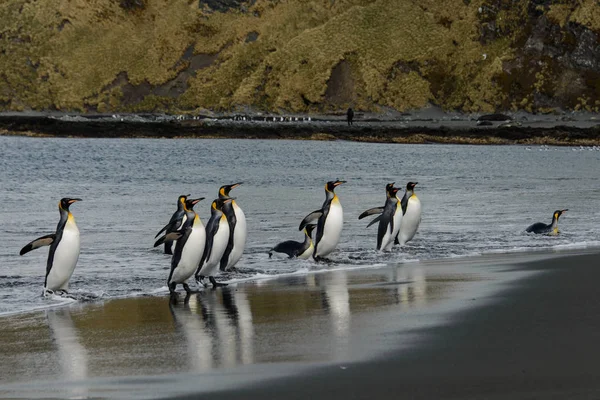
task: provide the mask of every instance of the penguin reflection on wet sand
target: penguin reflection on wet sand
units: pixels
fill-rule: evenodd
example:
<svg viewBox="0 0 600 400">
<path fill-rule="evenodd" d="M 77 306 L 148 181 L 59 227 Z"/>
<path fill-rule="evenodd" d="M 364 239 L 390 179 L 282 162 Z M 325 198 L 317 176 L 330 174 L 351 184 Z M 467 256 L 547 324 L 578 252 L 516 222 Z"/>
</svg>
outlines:
<svg viewBox="0 0 600 400">
<path fill-rule="evenodd" d="M 291 240 L 285 241 L 278 244 L 269 251 L 269 258 L 272 258 L 273 252 L 277 252 L 287 254 L 289 258 L 308 259 L 313 255 L 314 247 L 311 234 L 316 226 L 315 224 L 308 224 L 304 229 L 305 238 L 303 242 L 299 242 Z"/>
<path fill-rule="evenodd" d="M 229 239 L 229 225 L 226 217 L 222 210 L 224 205 L 233 201 L 235 199 L 229 198 L 225 199 L 217 199 L 212 202 L 211 207 L 211 216 L 206 228 L 206 243 L 201 261 L 200 262 L 195 277 L 197 283 L 205 286 L 203 282 L 204 278 L 208 276 L 214 288 L 227 285 L 222 283 L 217 283 L 214 277 L 219 271 L 220 261 L 226 249 Z"/>
<path fill-rule="evenodd" d="M 64 198 L 59 201 L 58 205 L 60 214 L 60 219 L 55 233 L 43 236 L 34 240 L 21 249 L 20 255 L 24 255 L 30 251 L 43 246 L 50 246 L 47 262 L 46 274 L 44 285 L 45 292 L 66 294 L 69 286 L 69 281 L 73 273 L 77 263 L 80 251 L 80 234 L 74 218 L 69 209 L 70 205 L 82 199 L 75 198 Z"/>
<path fill-rule="evenodd" d="M 171 233 L 175 233 L 181 229 L 185 221 L 186 215 L 184 208 L 184 204 L 189 194 L 187 195 L 179 195 L 177 203 L 177 209 L 172 216 L 168 224 L 163 227 L 155 236 L 155 239 L 164 232 L 165 232 L 164 238 L 163 242 L 165 243 L 164 252 L 166 254 L 173 254 L 173 250 L 176 244 L 172 238 Z"/>
<path fill-rule="evenodd" d="M 302 230 L 307 225 L 317 219 L 317 228 L 315 240 L 313 258 L 318 261 L 322 259 L 333 251 L 339 242 L 343 225 L 343 210 L 338 197 L 334 191 L 335 187 L 347 182 L 345 181 L 336 180 L 327 182 L 325 188 L 326 198 L 321 209 L 314 211 L 306 216 L 300 225 L 299 230 Z"/>
<path fill-rule="evenodd" d="M 526 232 L 531 233 L 540 234 L 544 234 L 554 236 L 558 235 L 560 232 L 558 228 L 558 221 L 561 215 L 569 209 L 564 209 L 562 210 L 557 210 L 554 212 L 551 224 L 545 224 L 541 222 L 538 222 L 531 225 L 526 229 Z"/>
<path fill-rule="evenodd" d="M 229 240 L 223 256 L 220 261 L 220 271 L 229 271 L 240 259 L 245 247 L 247 235 L 247 227 L 245 215 L 243 211 L 234 199 L 232 201 L 224 204 L 222 210 L 226 217 L 229 225 Z M 230 185 L 224 185 L 219 190 L 219 199 L 227 199 L 231 190 L 236 188 L 242 184 L 241 182 Z"/>
<path fill-rule="evenodd" d="M 392 247 L 400 229 L 403 215 L 401 206 L 401 202 L 397 195 L 399 188 L 394 187 L 394 183 L 390 183 L 386 185 L 386 195 L 387 199 L 384 207 L 378 207 L 367 210 L 360 215 L 357 219 L 361 219 L 374 214 L 381 214 L 369 223 L 367 228 L 376 222 L 379 222 L 377 241 L 377 250 L 384 251 L 389 251 Z"/>
<path fill-rule="evenodd" d="M 180 231 L 172 233 L 177 241 L 171 264 L 171 269 L 167 283 L 170 291 L 171 301 L 175 303 L 177 300 L 177 295 L 175 291 L 177 284 L 182 284 L 186 293 L 185 303 L 189 300 L 191 290 L 186 282 L 195 272 L 201 260 L 204 251 L 206 238 L 205 228 L 200 218 L 193 209 L 194 205 L 205 198 L 197 199 L 186 199 L 184 203 L 184 210 L 186 214 L 186 220 Z M 161 245 L 165 238 L 164 236 L 154 244 L 154 247 Z"/>
</svg>

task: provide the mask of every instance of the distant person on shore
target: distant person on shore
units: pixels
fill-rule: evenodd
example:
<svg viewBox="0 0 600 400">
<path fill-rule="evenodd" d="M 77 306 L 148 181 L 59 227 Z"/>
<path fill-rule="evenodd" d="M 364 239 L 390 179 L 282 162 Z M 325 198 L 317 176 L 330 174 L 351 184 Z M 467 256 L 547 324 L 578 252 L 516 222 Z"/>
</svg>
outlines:
<svg viewBox="0 0 600 400">
<path fill-rule="evenodd" d="M 347 113 L 347 121 L 349 126 L 354 124 L 353 123 L 354 112 L 352 108 L 348 108 Z"/>
</svg>

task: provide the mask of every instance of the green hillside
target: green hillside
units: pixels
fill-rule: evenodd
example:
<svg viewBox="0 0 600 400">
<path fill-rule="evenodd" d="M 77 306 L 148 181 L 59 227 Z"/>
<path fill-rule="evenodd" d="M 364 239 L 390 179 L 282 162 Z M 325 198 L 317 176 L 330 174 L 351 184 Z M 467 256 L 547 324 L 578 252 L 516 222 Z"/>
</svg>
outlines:
<svg viewBox="0 0 600 400">
<path fill-rule="evenodd" d="M 474 112 L 521 109 L 546 112 L 558 109 L 585 109 L 597 111 L 600 106 L 600 6 L 597 0 L 528 1 L 414 0 L 377 1 L 361 0 L 262 0 L 250 1 L 220 0 L 3 0 L 0 4 L 0 110 L 56 110 L 90 112 L 134 111 L 141 112 L 164 111 L 178 112 L 203 110 L 230 111 L 246 107 L 256 110 L 304 112 L 324 112 L 352 106 L 360 110 L 379 111 L 389 108 L 403 111 L 435 104 L 447 109 Z"/>
</svg>

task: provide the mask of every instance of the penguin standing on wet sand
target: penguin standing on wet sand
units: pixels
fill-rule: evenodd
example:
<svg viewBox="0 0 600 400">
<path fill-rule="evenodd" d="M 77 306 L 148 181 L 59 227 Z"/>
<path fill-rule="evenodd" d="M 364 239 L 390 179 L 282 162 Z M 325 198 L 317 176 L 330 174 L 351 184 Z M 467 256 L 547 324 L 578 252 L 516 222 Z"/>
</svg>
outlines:
<svg viewBox="0 0 600 400">
<path fill-rule="evenodd" d="M 291 258 L 308 259 L 313 255 L 314 247 L 311 235 L 312 235 L 312 232 L 316 226 L 315 224 L 308 224 L 304 229 L 305 238 L 303 242 L 299 242 L 291 240 L 285 241 L 278 244 L 269 251 L 269 258 L 271 258 L 273 252 L 285 253 Z"/>
<path fill-rule="evenodd" d="M 420 201 L 416 195 L 414 189 L 418 182 L 408 182 L 405 193 L 401 201 L 401 205 L 403 213 L 402 222 L 400 225 L 400 229 L 396 237 L 395 244 L 399 244 L 402 246 L 413 238 L 416 233 L 421 221 L 421 205 Z"/>
<path fill-rule="evenodd" d="M 230 270 L 240 259 L 244 250 L 247 236 L 247 228 L 245 215 L 243 211 L 238 205 L 236 201 L 232 200 L 231 202 L 224 203 L 222 210 L 226 217 L 229 225 L 229 240 L 223 256 L 220 261 L 220 270 L 225 271 Z M 219 199 L 227 199 L 231 190 L 239 186 L 243 183 L 241 182 L 230 185 L 224 185 L 219 190 Z"/>
<path fill-rule="evenodd" d="M 553 218 L 551 224 L 545 224 L 541 222 L 534 223 L 526 229 L 526 232 L 531 233 L 540 234 L 544 234 L 554 236 L 558 235 L 560 232 L 558 228 L 558 221 L 561 215 L 569 209 L 564 209 L 562 210 L 556 210 L 553 215 Z"/>
<path fill-rule="evenodd" d="M 80 234 L 74 218 L 69 209 L 70 205 L 82 199 L 75 198 L 63 198 L 59 202 L 60 219 L 55 233 L 38 238 L 28 244 L 21 249 L 20 255 L 24 255 L 30 251 L 43 246 L 50 246 L 47 262 L 46 274 L 44 286 L 45 292 L 49 292 L 53 293 L 57 292 L 62 294 L 67 293 L 69 286 L 69 281 L 73 273 L 77 263 L 80 251 Z"/>
<path fill-rule="evenodd" d="M 392 247 L 400 229 L 403 215 L 401 206 L 401 202 L 397 195 L 399 188 L 394 187 L 394 183 L 391 183 L 386 186 L 386 193 L 387 199 L 384 207 L 379 207 L 370 209 L 362 213 L 357 219 L 361 219 L 369 215 L 379 213 L 382 214 L 369 223 L 368 227 L 377 222 L 379 222 L 377 241 L 377 250 L 384 251 L 389 251 Z"/>
<path fill-rule="evenodd" d="M 307 215 L 301 223 L 299 229 L 300 231 L 308 224 L 318 218 L 317 227 L 315 240 L 313 258 L 318 261 L 332 252 L 339 242 L 343 225 L 343 210 L 338 198 L 333 189 L 347 181 L 336 180 L 327 182 L 325 186 L 326 198 L 321 209 L 315 211 Z"/>
<path fill-rule="evenodd" d="M 164 253 L 167 254 L 173 254 L 173 250 L 176 244 L 173 240 L 167 240 L 171 237 L 166 237 L 171 233 L 179 231 L 182 227 L 185 221 L 186 215 L 184 208 L 184 204 L 186 200 L 189 195 L 180 195 L 177 202 L 177 209 L 170 219 L 169 223 L 158 232 L 155 236 L 155 239 L 165 231 L 165 237 L 164 244 L 165 242 Z"/>
<path fill-rule="evenodd" d="M 203 280 L 207 275 L 214 288 L 227 285 L 222 283 L 217 283 L 214 277 L 219 271 L 220 261 L 226 249 L 229 239 L 229 225 L 226 217 L 222 210 L 224 204 L 229 203 L 234 200 L 231 197 L 226 199 L 217 199 L 212 202 L 211 207 L 211 216 L 206 228 L 206 243 L 202 257 L 195 275 L 195 278 L 198 283 L 204 285 Z"/>
<path fill-rule="evenodd" d="M 200 218 L 193 209 L 194 205 L 205 198 L 187 199 L 184 203 L 184 209 L 187 218 L 181 230 L 175 233 L 177 242 L 171 263 L 171 270 L 167 281 L 171 297 L 171 302 L 176 302 L 177 296 L 175 291 L 177 284 L 182 284 L 186 292 L 186 297 L 185 302 L 187 302 L 191 293 L 190 289 L 186 282 L 195 272 L 200 262 L 204 251 L 206 238 L 205 228 Z M 164 236 L 154 244 L 154 247 L 158 246 L 164 242 Z"/>
</svg>

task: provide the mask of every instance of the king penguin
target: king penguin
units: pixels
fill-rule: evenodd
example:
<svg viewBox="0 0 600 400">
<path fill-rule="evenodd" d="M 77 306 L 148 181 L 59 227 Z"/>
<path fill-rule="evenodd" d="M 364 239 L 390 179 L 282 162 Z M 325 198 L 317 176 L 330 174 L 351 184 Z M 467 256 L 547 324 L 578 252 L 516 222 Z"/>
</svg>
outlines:
<svg viewBox="0 0 600 400">
<path fill-rule="evenodd" d="M 401 205 L 403 213 L 402 222 L 400 226 L 400 229 L 396 237 L 395 243 L 402 246 L 413 238 L 416 233 L 421 220 L 421 205 L 420 201 L 416 195 L 414 189 L 418 182 L 408 182 L 405 193 L 401 201 Z"/>
<path fill-rule="evenodd" d="M 229 239 L 229 225 L 226 217 L 222 210 L 224 204 L 232 202 L 232 198 L 217 199 L 212 202 L 211 207 L 211 216 L 206 227 L 206 243 L 202 257 L 195 275 L 196 281 L 200 284 L 204 285 L 203 281 L 204 277 L 208 276 L 210 281 L 216 289 L 217 286 L 224 286 L 227 284 L 217 283 L 214 277 L 218 272 L 221 259 L 227 246 Z"/>
<path fill-rule="evenodd" d="M 173 303 L 177 302 L 177 296 L 175 291 L 177 284 L 182 284 L 186 292 L 185 302 L 188 302 L 191 291 L 186 281 L 194 274 L 199 264 L 203 254 L 205 246 L 206 238 L 205 228 L 200 218 L 193 209 L 194 205 L 205 198 L 200 198 L 196 199 L 187 199 L 184 203 L 184 209 L 187 218 L 181 230 L 177 234 L 176 238 L 177 242 L 171 263 L 171 268 L 169 277 L 167 282 Z M 165 237 L 164 236 L 155 243 L 155 247 L 163 243 Z"/>
<path fill-rule="evenodd" d="M 299 229 L 300 231 L 308 224 L 318 218 L 317 227 L 315 240 L 313 258 L 318 261 L 332 252 L 339 242 L 343 225 L 343 210 L 338 197 L 334 191 L 335 187 L 347 182 L 345 181 L 336 180 L 327 182 L 325 188 L 326 198 L 321 209 L 315 211 L 307 215 L 301 223 Z"/>
<path fill-rule="evenodd" d="M 558 228 L 558 221 L 561 215 L 569 209 L 564 209 L 562 210 L 556 210 L 553 215 L 553 218 L 551 224 L 545 224 L 541 222 L 534 223 L 526 229 L 526 232 L 531 233 L 540 234 L 544 234 L 554 236 L 558 235 L 560 232 Z"/>
<path fill-rule="evenodd" d="M 165 254 L 173 254 L 173 250 L 176 245 L 173 240 L 168 240 L 171 238 L 169 234 L 179 231 L 182 227 L 185 221 L 186 215 L 184 208 L 184 204 L 186 200 L 189 195 L 179 195 L 177 203 L 177 209 L 172 216 L 168 224 L 161 229 L 156 235 L 155 238 L 165 232 L 165 240 L 162 241 L 166 244 L 164 250 Z"/>
<path fill-rule="evenodd" d="M 247 235 L 247 228 L 245 215 L 243 211 L 238 205 L 236 201 L 232 201 L 223 205 L 223 212 L 227 219 L 229 226 L 229 240 L 223 256 L 220 261 L 220 271 L 226 271 L 232 268 L 240 259 L 245 247 Z M 227 199 L 231 190 L 241 185 L 241 182 L 230 185 L 222 186 L 219 190 L 219 199 Z"/>
<path fill-rule="evenodd" d="M 370 209 L 362 213 L 358 218 L 361 219 L 369 215 L 377 213 L 381 213 L 381 215 L 374 219 L 367 227 L 371 226 L 374 222 L 379 222 L 377 241 L 377 250 L 382 251 L 390 251 L 401 226 L 403 214 L 402 213 L 401 202 L 397 195 L 399 188 L 394 187 L 394 183 L 390 183 L 386 185 L 386 202 L 384 206 Z"/>
<path fill-rule="evenodd" d="M 271 258 L 273 252 L 285 253 L 291 258 L 308 259 L 313 255 L 314 247 L 311 234 L 316 226 L 315 224 L 309 224 L 305 226 L 304 231 L 305 237 L 303 242 L 299 242 L 291 240 L 285 241 L 278 244 L 269 251 L 269 258 Z"/>
<path fill-rule="evenodd" d="M 82 199 L 75 198 L 64 198 L 59 201 L 58 205 L 60 214 L 60 219 L 57 226 L 56 233 L 47 235 L 36 239 L 25 246 L 20 250 L 20 255 L 23 255 L 34 249 L 44 246 L 50 246 L 47 262 L 46 274 L 44 286 L 45 290 L 52 293 L 56 292 L 67 293 L 70 279 L 77 263 L 80 251 L 80 234 L 73 216 L 69 210 L 70 205 Z"/>
</svg>

